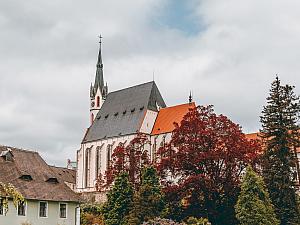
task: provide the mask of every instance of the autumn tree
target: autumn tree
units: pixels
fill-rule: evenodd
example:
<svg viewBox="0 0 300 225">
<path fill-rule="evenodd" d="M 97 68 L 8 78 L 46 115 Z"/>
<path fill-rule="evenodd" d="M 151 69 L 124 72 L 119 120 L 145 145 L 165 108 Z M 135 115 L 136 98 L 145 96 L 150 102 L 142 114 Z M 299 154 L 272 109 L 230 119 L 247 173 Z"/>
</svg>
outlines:
<svg viewBox="0 0 300 225">
<path fill-rule="evenodd" d="M 289 85 L 282 85 L 278 77 L 276 77 L 275 81 L 272 82 L 269 96 L 267 99 L 267 103 L 262 112 L 261 121 L 262 124 L 261 135 L 265 143 L 266 149 L 263 159 L 263 176 L 270 194 L 271 199 L 275 207 L 275 211 L 282 225 L 291 224 L 300 224 L 299 217 L 299 206 L 297 202 L 296 190 L 295 185 L 296 171 L 298 171 L 298 180 L 299 178 L 299 168 L 297 162 L 296 147 L 298 147 L 300 138 L 299 127 L 299 121 L 300 105 L 299 98 L 294 92 L 294 87 Z"/>
<path fill-rule="evenodd" d="M 178 216 L 177 220 L 188 216 L 201 217 L 208 217 L 212 224 L 221 225 L 232 225 L 236 223 L 234 208 L 240 188 L 239 187 L 241 174 L 245 169 L 248 164 L 254 163 L 260 150 L 260 146 L 256 141 L 248 140 L 242 132 L 240 127 L 231 121 L 224 115 L 216 115 L 212 107 L 199 106 L 189 111 L 184 117 L 180 124 L 175 124 L 175 129 L 169 144 L 158 151 L 161 156 L 160 161 L 157 167 L 163 182 L 167 199 L 170 203 L 169 214 L 170 217 Z"/>
<path fill-rule="evenodd" d="M 133 190 L 132 186 L 129 181 L 128 176 L 128 174 L 123 172 L 124 173 L 121 173 L 117 176 L 113 185 L 109 191 L 107 195 L 107 201 L 104 205 L 102 211 L 105 222 L 106 225 L 121 225 L 126 224 L 125 220 L 125 216 L 128 214 L 130 209 L 132 205 L 133 195 Z"/>
<path fill-rule="evenodd" d="M 0 199 L 2 199 L 2 201 L 4 213 L 6 215 L 9 209 L 8 207 L 8 203 L 9 199 L 12 199 L 15 209 L 17 206 L 25 201 L 25 200 L 22 194 L 11 184 L 7 184 L 0 182 Z"/>
<path fill-rule="evenodd" d="M 139 225 L 143 222 L 148 221 L 155 218 L 159 216 L 164 208 L 164 201 L 162 192 L 158 176 L 155 167 L 145 167 L 142 173 L 141 184 L 138 191 L 135 192 L 133 203 L 128 218 L 128 224 L 133 225 Z"/>
<path fill-rule="evenodd" d="M 136 188 L 138 187 L 141 181 L 141 174 L 144 167 L 150 164 L 149 154 L 145 145 L 149 143 L 148 137 L 144 134 L 139 133 L 128 145 L 121 143 L 114 149 L 112 155 L 111 160 L 107 169 L 104 176 L 100 175 L 98 178 L 96 186 L 98 190 L 102 190 L 110 186 L 118 175 L 123 172 L 127 172 L 129 175 L 129 180 L 134 186 Z"/>
<path fill-rule="evenodd" d="M 238 198 L 236 206 L 236 216 L 239 221 L 241 225 L 279 225 L 279 221 L 276 217 L 276 215 L 274 211 L 274 207 L 269 197 L 269 194 L 262 178 L 256 174 L 250 166 L 248 166 L 247 170 L 242 182 L 241 188 L 241 192 Z"/>
</svg>

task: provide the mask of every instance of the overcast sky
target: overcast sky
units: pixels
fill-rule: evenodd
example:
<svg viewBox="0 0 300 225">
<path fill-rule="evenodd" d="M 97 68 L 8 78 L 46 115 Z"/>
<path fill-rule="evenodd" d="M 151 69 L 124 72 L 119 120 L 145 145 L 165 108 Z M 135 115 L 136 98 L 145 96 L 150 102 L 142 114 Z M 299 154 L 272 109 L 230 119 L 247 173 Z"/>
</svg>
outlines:
<svg viewBox="0 0 300 225">
<path fill-rule="evenodd" d="M 61 0 L 44 1 L 40 0 L 0 0 L 0 144 L 39 151 L 48 163 L 63 166 L 68 158 L 74 160 L 85 131 L 89 124 L 89 84 L 94 80 L 98 48 L 98 34 L 103 34 L 103 44 L 104 75 L 111 91 L 152 80 L 154 72 L 155 80 L 168 106 L 187 102 L 189 91 L 193 91 L 194 99 L 197 104 L 214 104 L 216 112 L 224 114 L 243 127 L 244 132 L 255 132 L 260 128 L 259 116 L 275 74 L 279 74 L 281 82 L 296 85 L 296 94 L 300 89 L 300 1 L 296 0 L 153 0 L 91 0 L 87 1 Z"/>
</svg>

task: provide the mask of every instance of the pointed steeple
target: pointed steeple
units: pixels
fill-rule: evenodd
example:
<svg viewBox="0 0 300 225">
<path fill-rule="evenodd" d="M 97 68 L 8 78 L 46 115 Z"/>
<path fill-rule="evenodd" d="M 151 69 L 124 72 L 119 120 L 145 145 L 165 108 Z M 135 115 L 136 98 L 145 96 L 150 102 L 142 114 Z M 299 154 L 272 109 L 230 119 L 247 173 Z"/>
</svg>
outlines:
<svg viewBox="0 0 300 225">
<path fill-rule="evenodd" d="M 190 91 L 189 100 L 190 105 L 191 104 L 193 100 L 192 93 L 192 91 Z"/>
<path fill-rule="evenodd" d="M 100 37 L 99 45 L 100 43 L 99 48 L 98 59 L 96 67 L 96 75 L 95 80 L 94 87 L 95 93 L 99 87 L 100 88 L 100 92 L 103 93 L 104 86 L 103 69 L 102 56 L 101 47 L 102 41 L 102 37 L 100 34 L 99 39 Z"/>
</svg>

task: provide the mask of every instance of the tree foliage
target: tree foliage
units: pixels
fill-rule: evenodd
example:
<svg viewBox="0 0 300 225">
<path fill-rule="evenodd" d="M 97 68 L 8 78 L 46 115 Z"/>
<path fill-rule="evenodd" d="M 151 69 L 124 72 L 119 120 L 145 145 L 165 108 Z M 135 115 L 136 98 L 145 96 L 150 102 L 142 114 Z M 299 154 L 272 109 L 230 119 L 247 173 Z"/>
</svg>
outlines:
<svg viewBox="0 0 300 225">
<path fill-rule="evenodd" d="M 114 182 L 114 184 L 109 191 L 107 195 L 107 202 L 104 204 L 103 209 L 103 214 L 105 222 L 106 225 L 121 225 L 126 224 L 125 220 L 125 216 L 128 215 L 130 207 L 132 206 L 133 194 L 133 190 L 132 186 L 129 181 L 128 176 L 128 174 L 123 172 L 119 174 L 116 178 Z"/>
<path fill-rule="evenodd" d="M 279 225 L 279 221 L 276 217 L 276 215 L 274 211 L 274 207 L 270 200 L 268 192 L 262 178 L 256 174 L 250 166 L 249 166 L 243 179 L 241 187 L 241 192 L 238 198 L 238 201 L 236 205 L 236 216 L 239 221 L 241 225 Z"/>
<path fill-rule="evenodd" d="M 236 223 L 234 209 L 239 191 L 240 175 L 247 165 L 254 163 L 261 149 L 259 144 L 256 141 L 248 140 L 242 132 L 240 127 L 232 122 L 225 115 L 216 115 L 213 110 L 212 106 L 199 106 L 189 111 L 180 124 L 175 124 L 175 128 L 169 145 L 160 149 L 159 153 L 161 156 L 160 161 L 157 167 L 162 179 L 164 185 L 167 198 L 170 203 L 169 213 L 171 217 L 177 215 L 184 218 L 185 216 L 206 217 L 214 224 L 228 224 L 232 225 Z"/>
<path fill-rule="evenodd" d="M 128 219 L 128 224 L 133 225 L 140 225 L 143 221 L 147 221 L 155 218 L 159 216 L 164 208 L 164 203 L 163 196 L 160 185 L 158 176 L 156 171 L 154 167 L 145 167 L 142 173 L 141 185 L 138 190 L 135 194 L 133 203 Z"/>
<path fill-rule="evenodd" d="M 149 141 L 146 135 L 140 133 L 132 140 L 131 140 L 129 144 L 125 146 L 122 142 L 113 150 L 111 161 L 109 167 L 106 171 L 104 176 L 102 175 L 99 176 L 96 187 L 100 191 L 110 186 L 118 175 L 123 172 L 127 172 L 129 175 L 129 180 L 134 186 L 136 189 L 140 184 L 141 174 L 144 167 L 150 164 L 149 154 L 145 145 L 149 143 Z"/>
<path fill-rule="evenodd" d="M 8 206 L 8 202 L 9 198 L 12 198 L 15 208 L 17 208 L 18 204 L 23 203 L 25 200 L 22 194 L 11 184 L 5 184 L 1 182 L 0 183 L 0 197 L 3 201 L 3 207 L 5 216 L 6 215 L 9 209 Z"/>
<path fill-rule="evenodd" d="M 299 207 L 297 200 L 295 185 L 295 180 L 297 172 L 299 178 L 299 169 L 297 161 L 296 149 L 299 145 L 300 136 L 299 129 L 299 118 L 300 108 L 299 97 L 294 94 L 294 87 L 287 85 L 282 85 L 278 77 L 276 77 L 275 81 L 272 82 L 269 96 L 267 99 L 267 104 L 263 109 L 261 119 L 262 126 L 261 135 L 265 142 L 266 148 L 263 159 L 263 176 L 270 194 L 271 199 L 275 207 L 275 211 L 282 225 L 291 224 L 299 224 Z"/>
</svg>

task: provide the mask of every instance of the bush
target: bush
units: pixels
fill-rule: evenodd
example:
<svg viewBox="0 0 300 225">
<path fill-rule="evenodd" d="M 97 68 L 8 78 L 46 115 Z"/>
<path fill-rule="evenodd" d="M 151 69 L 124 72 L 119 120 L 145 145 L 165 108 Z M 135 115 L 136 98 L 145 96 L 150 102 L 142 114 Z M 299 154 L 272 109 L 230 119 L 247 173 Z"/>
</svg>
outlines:
<svg viewBox="0 0 300 225">
<path fill-rule="evenodd" d="M 198 219 L 198 218 L 193 217 L 189 217 L 186 222 L 187 225 L 208 225 L 212 224 L 207 220 L 209 219 L 203 218 L 202 217 Z"/>
<path fill-rule="evenodd" d="M 183 223 L 179 223 L 169 219 L 156 218 L 147 222 L 145 222 L 141 225 L 186 225 Z"/>
</svg>

